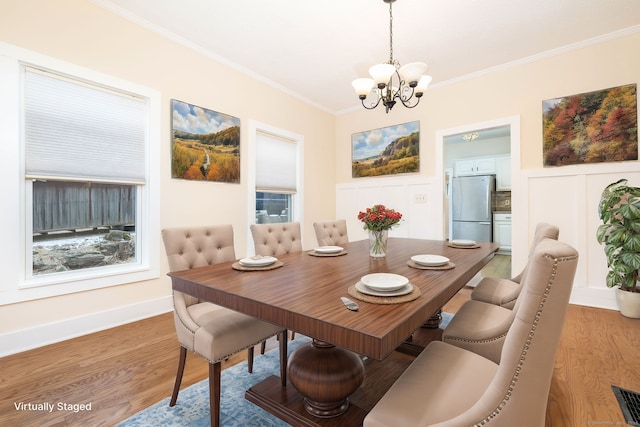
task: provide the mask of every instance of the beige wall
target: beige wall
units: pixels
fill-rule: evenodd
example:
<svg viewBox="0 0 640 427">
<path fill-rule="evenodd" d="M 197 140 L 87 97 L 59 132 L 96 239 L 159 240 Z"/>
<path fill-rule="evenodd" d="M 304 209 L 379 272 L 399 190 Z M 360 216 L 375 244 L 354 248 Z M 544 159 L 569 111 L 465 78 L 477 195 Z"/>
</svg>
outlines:
<svg viewBox="0 0 640 427">
<path fill-rule="evenodd" d="M 313 247 L 316 243 L 311 224 L 316 219 L 331 219 L 335 214 L 335 189 L 332 180 L 314 178 L 319 176 L 330 177 L 335 174 L 334 131 L 334 116 L 212 60 L 206 56 L 134 24 L 85 0 L 3 0 L 0 15 L 0 41 L 158 90 L 162 94 L 161 165 L 161 227 L 221 223 L 232 223 L 234 228 L 236 250 L 238 257 L 246 253 L 249 209 L 246 202 L 249 189 L 246 179 L 248 164 L 246 153 L 249 121 L 254 120 L 304 136 L 304 169 L 303 240 L 306 247 Z M 238 117 L 241 121 L 241 153 L 242 175 L 240 184 L 201 183 L 170 178 L 170 99 L 177 99 Z M 0 306 L 0 334 L 57 322 L 64 322 L 96 313 L 113 311 L 125 305 L 160 299 L 170 295 L 170 281 L 165 275 L 168 269 L 162 249 L 160 279 L 27 302 Z"/>
</svg>

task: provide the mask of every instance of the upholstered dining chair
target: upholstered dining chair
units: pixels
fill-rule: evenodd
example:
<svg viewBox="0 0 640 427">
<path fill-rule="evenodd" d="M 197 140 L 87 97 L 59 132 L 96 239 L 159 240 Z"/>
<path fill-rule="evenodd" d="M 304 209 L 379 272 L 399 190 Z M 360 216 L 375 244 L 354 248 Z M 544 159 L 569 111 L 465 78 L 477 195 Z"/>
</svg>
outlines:
<svg viewBox="0 0 640 427">
<path fill-rule="evenodd" d="M 287 223 L 278 223 L 252 224 L 250 227 L 252 234 L 254 245 L 256 255 L 269 256 L 276 256 L 288 253 L 301 252 L 302 250 L 301 228 L 299 222 L 291 222 Z M 296 337 L 293 330 L 290 335 L 292 340 Z M 261 352 L 264 352 L 264 342 L 261 348 Z"/>
<path fill-rule="evenodd" d="M 174 290 L 173 296 L 174 310 L 174 321 L 180 346 L 180 355 L 175 384 L 169 406 L 174 406 L 177 400 L 186 360 L 187 349 L 201 356 L 209 362 L 209 383 L 211 426 L 219 426 L 221 361 L 238 352 L 248 348 L 248 357 L 249 373 L 252 369 L 254 346 L 272 336 L 280 334 L 280 355 L 281 373 L 286 372 L 287 354 L 286 331 L 280 327 L 194 297 Z M 233 230 L 231 225 L 219 225 L 215 226 L 170 228 L 162 230 L 162 236 L 169 264 L 170 271 L 180 271 L 235 260 Z"/>
<path fill-rule="evenodd" d="M 578 260 L 578 253 L 570 246 L 552 239 L 545 239 L 537 245 L 529 263 L 528 271 L 522 282 L 519 307 L 505 340 L 499 364 L 467 350 L 439 341 L 432 341 L 401 375 L 365 418 L 363 427 L 412 426 L 448 427 L 483 425 L 501 427 L 544 427 L 546 408 L 556 352 L 568 304 Z M 417 404 L 415 396 L 428 396 Z"/>
<path fill-rule="evenodd" d="M 300 222 L 290 222 L 288 223 L 251 224 L 250 228 L 252 233 L 256 255 L 271 256 L 276 256 L 289 253 L 302 251 L 302 244 Z"/>
<path fill-rule="evenodd" d="M 339 246 L 348 243 L 349 241 L 347 230 L 346 220 L 342 219 L 337 220 L 323 221 L 317 221 L 313 224 L 317 241 L 319 246 Z"/>
<path fill-rule="evenodd" d="M 516 277 L 519 282 L 511 282 L 505 278 L 498 281 L 487 281 L 484 285 L 491 286 L 497 283 L 496 291 L 510 291 L 514 299 L 513 306 L 496 304 L 496 300 L 489 302 L 472 299 L 464 303 L 442 333 L 442 341 L 468 350 L 488 358 L 496 363 L 500 362 L 502 348 L 508 331 L 514 319 L 520 303 L 518 297 L 522 287 L 521 282 L 525 280 L 528 270 L 529 262 L 537 244 L 548 234 L 553 241 L 557 239 L 557 227 L 546 224 L 538 224 L 533 245 L 529 256 L 529 260 L 522 273 Z"/>
<path fill-rule="evenodd" d="M 526 265 L 525 269 L 518 275 L 510 279 L 486 277 L 481 280 L 473 290 L 471 296 L 471 300 L 481 301 L 496 305 L 510 309 L 514 307 L 516 300 L 521 289 L 520 283 L 524 274 L 526 273 Z M 534 237 L 530 250 L 530 255 L 532 254 L 537 244 L 541 241 L 546 238 L 557 240 L 559 233 L 558 227 L 545 223 L 538 223 L 535 230 Z"/>
</svg>

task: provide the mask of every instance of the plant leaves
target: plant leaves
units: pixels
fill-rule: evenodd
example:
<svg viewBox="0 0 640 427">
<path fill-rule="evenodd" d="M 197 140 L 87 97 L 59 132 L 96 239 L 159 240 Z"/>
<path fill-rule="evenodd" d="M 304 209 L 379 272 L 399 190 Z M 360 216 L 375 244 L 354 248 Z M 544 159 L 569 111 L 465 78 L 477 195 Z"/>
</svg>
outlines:
<svg viewBox="0 0 640 427">
<path fill-rule="evenodd" d="M 629 235 L 626 241 L 622 246 L 623 250 L 633 252 L 640 252 L 640 235 Z"/>
<path fill-rule="evenodd" d="M 633 220 L 638 219 L 640 218 L 640 208 L 634 204 L 629 203 L 627 204 L 622 204 L 619 209 L 619 210 L 623 217 L 629 219 Z"/>
<path fill-rule="evenodd" d="M 620 256 L 620 261 L 627 266 L 629 270 L 626 271 L 626 273 L 630 273 L 636 270 L 640 270 L 640 253 L 634 252 L 622 252 Z"/>
</svg>

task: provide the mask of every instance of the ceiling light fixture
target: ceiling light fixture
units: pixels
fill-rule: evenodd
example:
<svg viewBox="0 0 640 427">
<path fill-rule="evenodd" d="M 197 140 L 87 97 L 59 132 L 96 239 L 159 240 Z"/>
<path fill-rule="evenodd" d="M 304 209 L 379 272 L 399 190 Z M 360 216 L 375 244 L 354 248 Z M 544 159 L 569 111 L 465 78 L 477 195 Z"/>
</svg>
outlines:
<svg viewBox="0 0 640 427">
<path fill-rule="evenodd" d="M 388 62 L 372 66 L 369 71 L 372 78 L 359 78 L 353 81 L 352 84 L 365 109 L 375 109 L 382 101 L 387 113 L 391 110 L 398 100 L 407 108 L 413 108 L 417 106 L 428 85 L 431 81 L 432 77 L 424 74 L 427 68 L 427 64 L 420 62 L 409 63 L 401 67 L 399 62 L 393 59 L 393 26 L 392 4 L 397 0 L 382 0 L 389 4 L 390 56 Z M 394 74 L 397 81 L 394 84 Z M 370 101 L 365 103 L 366 98 Z"/>
<path fill-rule="evenodd" d="M 479 137 L 479 132 L 470 132 L 472 133 L 464 134 L 461 138 L 467 142 L 475 141 L 474 140 Z"/>
</svg>

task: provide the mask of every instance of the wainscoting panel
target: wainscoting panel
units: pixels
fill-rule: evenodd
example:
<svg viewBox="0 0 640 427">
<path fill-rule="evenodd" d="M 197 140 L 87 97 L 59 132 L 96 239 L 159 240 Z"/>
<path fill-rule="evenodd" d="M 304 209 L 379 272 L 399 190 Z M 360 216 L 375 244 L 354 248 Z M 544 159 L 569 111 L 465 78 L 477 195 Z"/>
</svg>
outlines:
<svg viewBox="0 0 640 427">
<path fill-rule="evenodd" d="M 362 223 L 357 220 L 358 213 L 375 204 L 383 204 L 403 214 L 403 219 L 398 226 L 393 228 L 390 232 L 390 236 L 395 237 L 428 238 L 442 238 L 443 231 L 441 205 L 434 202 L 436 197 L 442 197 L 442 191 L 436 188 L 432 177 L 408 177 L 404 176 L 399 178 L 380 178 L 366 179 L 352 183 L 337 184 L 336 189 L 336 218 L 346 219 L 350 240 L 361 240 L 367 238 L 367 233 L 363 230 Z"/>
<path fill-rule="evenodd" d="M 627 162 L 593 165 L 583 165 L 522 171 L 522 179 L 525 195 L 522 206 L 514 206 L 514 214 L 522 217 L 528 229 L 528 242 L 532 242 L 533 232 L 538 222 L 546 222 L 557 225 L 560 229 L 559 239 L 573 246 L 578 250 L 580 257 L 571 298 L 572 303 L 604 308 L 617 309 L 614 291 L 606 287 L 605 280 L 607 272 L 606 258 L 602 246 L 598 244 L 595 237 L 597 228 L 600 224 L 597 211 L 601 193 L 607 185 L 622 178 L 628 179 L 630 185 L 640 186 L 640 165 L 636 162 Z"/>
</svg>

